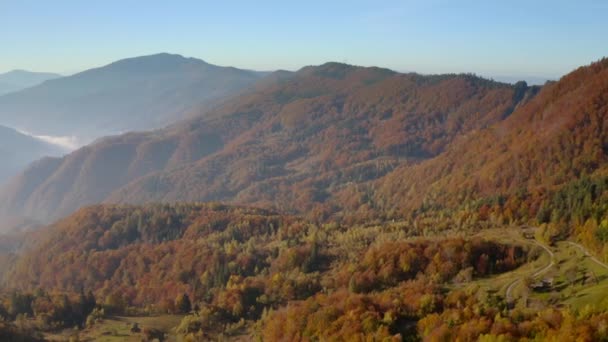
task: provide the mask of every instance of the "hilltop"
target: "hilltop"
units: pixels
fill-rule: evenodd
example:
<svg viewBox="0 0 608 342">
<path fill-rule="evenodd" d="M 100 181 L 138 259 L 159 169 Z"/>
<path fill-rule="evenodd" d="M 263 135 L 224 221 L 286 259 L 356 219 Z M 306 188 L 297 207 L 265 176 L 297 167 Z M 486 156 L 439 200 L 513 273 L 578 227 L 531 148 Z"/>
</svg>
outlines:
<svg viewBox="0 0 608 342">
<path fill-rule="evenodd" d="M 105 66 L 88 70 L 66 77 L 51 80 L 39 85 L 0 97 L 0 123 L 39 134 L 55 136 L 75 136 L 86 142 L 106 135 L 117 134 L 127 131 L 159 128 L 184 117 L 193 108 L 208 108 L 227 97 L 243 91 L 266 74 L 229 67 L 215 66 L 198 59 L 163 53 L 154 55 L 130 58 L 117 61 Z"/>
</svg>

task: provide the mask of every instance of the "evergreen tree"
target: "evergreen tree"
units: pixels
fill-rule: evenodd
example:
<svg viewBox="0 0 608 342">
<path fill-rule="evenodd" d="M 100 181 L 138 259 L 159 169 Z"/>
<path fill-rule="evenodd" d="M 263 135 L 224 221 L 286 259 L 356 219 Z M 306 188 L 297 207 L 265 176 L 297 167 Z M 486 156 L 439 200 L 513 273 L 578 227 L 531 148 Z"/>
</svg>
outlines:
<svg viewBox="0 0 608 342">
<path fill-rule="evenodd" d="M 192 309 L 191 302 L 189 297 L 186 293 L 182 295 L 178 295 L 176 299 L 175 304 L 176 308 L 179 313 L 189 313 Z"/>
</svg>

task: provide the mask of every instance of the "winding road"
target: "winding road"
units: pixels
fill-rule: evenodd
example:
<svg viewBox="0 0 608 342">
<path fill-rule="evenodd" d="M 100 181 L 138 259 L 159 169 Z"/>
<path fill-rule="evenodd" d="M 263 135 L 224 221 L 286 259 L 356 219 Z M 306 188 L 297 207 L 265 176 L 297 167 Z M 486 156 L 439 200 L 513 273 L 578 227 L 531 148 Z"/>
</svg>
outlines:
<svg viewBox="0 0 608 342">
<path fill-rule="evenodd" d="M 553 252 L 552 252 L 550 248 L 534 240 L 534 243 L 542 248 L 549 254 L 550 258 L 550 262 L 545 266 L 531 274 L 530 277 L 536 277 L 541 275 L 545 273 L 555 265 L 555 256 Z M 508 304 L 513 302 L 512 291 L 514 287 L 523 280 L 520 278 L 511 282 L 507 288 L 505 297 Z"/>
<path fill-rule="evenodd" d="M 577 243 L 569 241 L 565 241 L 567 243 L 578 248 L 579 249 L 588 257 L 593 261 L 606 269 L 608 269 L 608 264 L 605 263 L 601 261 L 594 256 L 583 246 Z"/>
<path fill-rule="evenodd" d="M 555 265 L 555 256 L 550 248 L 536 241 L 533 242 L 542 248 L 549 254 L 550 258 L 550 262 L 545 266 L 537 270 L 529 276 L 533 278 L 537 277 L 545 273 Z M 608 265 L 600 260 L 596 257 L 583 246 L 578 243 L 570 241 L 565 241 L 566 243 L 579 249 L 585 256 L 589 258 L 594 262 L 604 268 L 608 270 Z M 513 281 L 508 285 L 505 296 L 507 303 L 513 303 L 514 299 L 512 293 L 513 289 L 523 280 L 520 278 Z"/>
</svg>

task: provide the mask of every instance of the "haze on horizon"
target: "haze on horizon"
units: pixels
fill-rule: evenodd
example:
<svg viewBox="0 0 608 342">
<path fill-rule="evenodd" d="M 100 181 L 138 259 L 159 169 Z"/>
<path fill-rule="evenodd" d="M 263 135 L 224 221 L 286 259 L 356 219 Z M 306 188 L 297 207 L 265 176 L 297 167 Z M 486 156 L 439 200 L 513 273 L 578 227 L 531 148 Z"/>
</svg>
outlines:
<svg viewBox="0 0 608 342">
<path fill-rule="evenodd" d="M 596 0 L 574 1 L 512 1 L 507 4 L 470 1 L 457 5 L 447 1 L 387 1 L 380 4 L 373 1 L 352 1 L 348 3 L 314 1 L 292 4 L 276 1 L 266 1 L 262 3 L 206 3 L 195 1 L 180 1 L 163 4 L 134 2 L 128 3 L 112 0 L 93 4 L 74 0 L 58 2 L 14 1 L 0 2 L 0 46 L 6 46 L 0 65 L 0 73 L 15 69 L 22 69 L 68 74 L 104 65 L 123 58 L 167 52 L 200 58 L 210 63 L 255 70 L 298 69 L 303 66 L 335 61 L 367 66 L 374 65 L 401 71 L 412 71 L 423 73 L 471 72 L 500 80 L 524 79 L 529 80 L 555 79 L 577 67 L 606 56 L 606 48 L 596 43 L 608 35 L 608 24 L 604 18 L 608 3 Z"/>
</svg>

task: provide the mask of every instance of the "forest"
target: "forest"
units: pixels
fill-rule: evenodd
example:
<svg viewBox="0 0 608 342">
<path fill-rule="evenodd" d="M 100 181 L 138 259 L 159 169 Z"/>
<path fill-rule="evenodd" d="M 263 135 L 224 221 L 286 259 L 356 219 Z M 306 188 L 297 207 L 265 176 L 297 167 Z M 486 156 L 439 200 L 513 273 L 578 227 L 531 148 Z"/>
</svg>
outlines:
<svg viewBox="0 0 608 342">
<path fill-rule="evenodd" d="M 457 211 L 421 212 L 409 220 L 368 225 L 329 223 L 318 225 L 304 219 L 267 210 L 213 203 L 135 206 L 101 205 L 85 208 L 47 228 L 32 233 L 28 251 L 11 263 L 2 282 L 13 290 L 5 293 L 0 304 L 0 314 L 7 319 L 3 332 L 40 340 L 46 332 L 76 327 L 76 333 L 92 329 L 117 316 L 145 317 L 170 314 L 182 318 L 172 333 L 187 341 L 210 340 L 228 340 L 245 336 L 266 341 L 307 340 L 512 340 L 516 339 L 599 340 L 605 337 L 606 313 L 592 307 L 574 309 L 547 304 L 540 310 L 532 304 L 513 306 L 500 291 L 483 283 L 509 273 L 542 257 L 540 248 L 525 241 L 489 238 L 484 232 L 503 229 L 506 202 L 489 200 Z M 540 225 L 535 237 L 549 245 L 578 232 L 561 230 L 562 226 L 582 224 L 604 214 L 596 204 L 607 193 L 606 180 L 583 179 L 558 191 L 541 206 L 556 208 L 547 216 L 541 209 L 534 218 Z M 601 242 L 603 231 L 601 223 L 591 234 L 592 241 Z M 562 212 L 562 205 L 577 209 Z M 156 336 L 149 328 L 144 336 Z"/>
<path fill-rule="evenodd" d="M 267 339 L 292 339 L 305 336 L 320 338 L 353 338 L 367 334 L 390 336 L 414 332 L 402 329 L 402 322 L 413 322 L 443 307 L 445 284 L 465 282 L 514 269 L 528 260 L 531 251 L 525 246 L 507 245 L 475 238 L 393 239 L 407 231 L 407 227 L 377 227 L 377 234 L 369 234 L 367 227 L 349 227 L 333 224 L 318 226 L 300 219 L 263 210 L 212 204 L 180 204 L 138 207 L 120 206 L 97 206 L 84 209 L 59 222 L 50 230 L 37 233 L 38 247 L 17 260 L 5 280 L 9 287 L 19 289 L 5 300 L 5 311 L 12 318 L 34 316 L 37 329 L 94 324 L 96 315 L 147 315 L 164 313 L 187 314 L 177 330 L 187 336 L 214 336 L 239 331 L 237 327 L 249 326 Z M 289 317 L 308 317 L 312 320 L 310 324 L 291 322 Z M 335 322 L 338 326 L 314 326 L 316 322 Z M 57 295 L 49 295 L 41 289 L 52 289 Z M 350 303 L 343 308 L 335 303 Z M 362 326 L 352 323 L 362 320 Z"/>
</svg>

